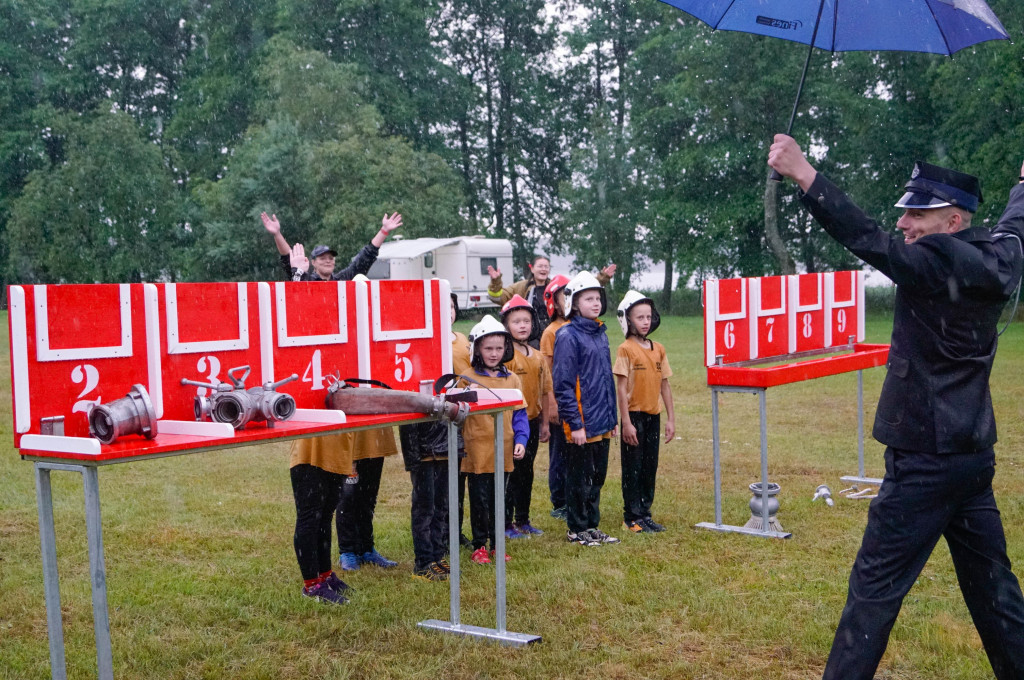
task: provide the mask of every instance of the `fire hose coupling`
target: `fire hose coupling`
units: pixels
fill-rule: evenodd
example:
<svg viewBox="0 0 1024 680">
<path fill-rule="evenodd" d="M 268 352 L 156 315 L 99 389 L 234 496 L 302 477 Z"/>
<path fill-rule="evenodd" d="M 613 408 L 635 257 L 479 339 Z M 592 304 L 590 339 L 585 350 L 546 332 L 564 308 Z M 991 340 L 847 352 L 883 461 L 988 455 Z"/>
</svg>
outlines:
<svg viewBox="0 0 1024 680">
<path fill-rule="evenodd" d="M 90 434 L 104 444 L 110 444 L 120 437 L 127 434 L 139 434 L 148 439 L 157 437 L 157 418 L 149 396 L 144 386 L 140 384 L 134 384 L 129 392 L 125 397 L 106 404 L 91 405 L 87 413 Z"/>
<path fill-rule="evenodd" d="M 208 388 L 212 392 L 208 397 L 196 396 L 194 402 L 194 414 L 197 421 L 209 419 L 221 423 L 230 423 L 234 429 L 242 429 L 250 422 L 266 422 L 271 428 L 275 422 L 288 420 L 294 415 L 296 408 L 295 400 L 291 395 L 275 391 L 281 386 L 298 379 L 296 374 L 275 382 L 268 382 L 259 387 L 245 388 L 245 381 L 250 372 L 250 366 L 246 365 L 233 368 L 227 372 L 230 383 L 208 383 L 181 378 L 181 384 Z M 240 377 L 235 374 L 244 371 Z"/>
</svg>

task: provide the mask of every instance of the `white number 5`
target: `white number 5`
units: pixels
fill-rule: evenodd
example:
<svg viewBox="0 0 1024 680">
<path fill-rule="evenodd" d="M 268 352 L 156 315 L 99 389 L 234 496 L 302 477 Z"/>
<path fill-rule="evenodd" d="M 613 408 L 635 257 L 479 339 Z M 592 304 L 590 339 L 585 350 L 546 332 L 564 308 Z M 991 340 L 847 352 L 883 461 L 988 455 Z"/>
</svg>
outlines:
<svg viewBox="0 0 1024 680">
<path fill-rule="evenodd" d="M 397 367 L 394 373 L 396 382 L 406 382 L 411 378 L 412 372 L 412 363 L 407 357 L 399 356 L 407 351 L 411 348 L 411 343 L 398 343 L 396 346 L 395 364 Z"/>
</svg>

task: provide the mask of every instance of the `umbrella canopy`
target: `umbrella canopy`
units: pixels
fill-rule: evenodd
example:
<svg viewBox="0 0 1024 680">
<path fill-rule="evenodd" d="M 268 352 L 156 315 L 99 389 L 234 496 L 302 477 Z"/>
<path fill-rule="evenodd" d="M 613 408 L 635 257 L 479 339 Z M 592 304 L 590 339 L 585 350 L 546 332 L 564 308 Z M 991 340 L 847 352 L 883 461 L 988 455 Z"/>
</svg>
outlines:
<svg viewBox="0 0 1024 680">
<path fill-rule="evenodd" d="M 1008 40 L 1009 36 L 997 17 L 983 0 L 842 0 L 745 0 L 661 0 L 718 29 L 769 36 L 810 45 L 786 133 L 791 134 L 812 52 L 815 47 L 831 51 L 909 51 L 950 55 L 971 45 L 990 40 Z M 778 181 L 782 177 L 773 169 L 771 179 Z"/>
<path fill-rule="evenodd" d="M 662 0 L 717 29 L 769 36 L 806 44 L 828 51 L 910 51 L 950 55 L 971 45 L 990 40 L 1008 39 L 1008 34 L 997 17 L 983 0 L 844 0 L 840 3 L 836 0 Z"/>
</svg>

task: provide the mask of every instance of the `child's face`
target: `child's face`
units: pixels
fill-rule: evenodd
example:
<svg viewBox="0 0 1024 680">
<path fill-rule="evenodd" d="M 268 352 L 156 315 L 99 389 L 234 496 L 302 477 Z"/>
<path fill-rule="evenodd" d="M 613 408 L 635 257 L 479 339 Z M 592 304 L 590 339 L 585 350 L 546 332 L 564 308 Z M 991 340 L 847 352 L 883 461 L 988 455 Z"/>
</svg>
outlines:
<svg viewBox="0 0 1024 680">
<path fill-rule="evenodd" d="M 505 352 L 506 343 L 505 336 L 498 334 L 493 334 L 486 336 L 479 341 L 477 347 L 481 358 L 485 366 L 490 369 L 497 368 Z"/>
<path fill-rule="evenodd" d="M 560 317 L 564 317 L 564 289 L 560 289 L 553 295 L 555 309 L 557 310 L 556 315 Z"/>
<path fill-rule="evenodd" d="M 636 332 L 641 336 L 646 336 L 650 329 L 653 317 L 651 305 L 645 303 L 641 303 L 633 306 L 629 311 L 628 318 Z"/>
<path fill-rule="evenodd" d="M 450 312 L 451 322 L 454 323 L 457 317 L 457 311 L 456 306 L 454 300 L 450 300 Z"/>
<path fill-rule="evenodd" d="M 527 309 L 516 309 L 511 312 L 506 319 L 506 325 L 509 331 L 515 340 L 523 342 L 529 339 L 532 332 L 532 315 Z"/>
<path fill-rule="evenodd" d="M 576 300 L 575 303 L 579 313 L 584 318 L 593 320 L 599 318 L 602 306 L 600 290 L 594 289 L 588 289 L 574 296 Z"/>
</svg>

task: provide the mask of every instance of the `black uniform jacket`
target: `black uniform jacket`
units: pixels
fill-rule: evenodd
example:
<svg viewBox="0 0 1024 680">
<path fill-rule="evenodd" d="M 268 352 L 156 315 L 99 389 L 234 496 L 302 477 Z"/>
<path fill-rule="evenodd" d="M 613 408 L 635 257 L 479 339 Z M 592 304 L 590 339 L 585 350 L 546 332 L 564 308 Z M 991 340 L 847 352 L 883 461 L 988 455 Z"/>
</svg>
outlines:
<svg viewBox="0 0 1024 680">
<path fill-rule="evenodd" d="M 896 282 L 895 313 L 887 371 L 876 413 L 873 436 L 882 443 L 895 448 L 942 453 L 971 452 L 989 448 L 996 442 L 996 431 L 989 386 L 989 378 L 996 350 L 998 318 L 1021 277 L 1024 230 L 1024 184 L 1013 187 L 1004 213 L 995 229 L 972 227 L 953 234 L 926 235 L 907 245 L 902 235 L 885 232 L 841 191 L 820 173 L 801 200 L 827 232 L 851 252 Z"/>
<path fill-rule="evenodd" d="M 376 260 L 380 250 L 373 243 L 368 243 L 353 258 L 346 268 L 333 272 L 330 280 L 335 281 L 341 280 L 346 281 L 350 280 L 359 274 L 365 275 Z M 280 255 L 280 263 L 290 281 L 299 270 L 291 267 L 289 254 Z M 302 275 L 300 281 L 319 281 L 323 280 L 315 273 L 311 263 L 309 267 Z"/>
</svg>

